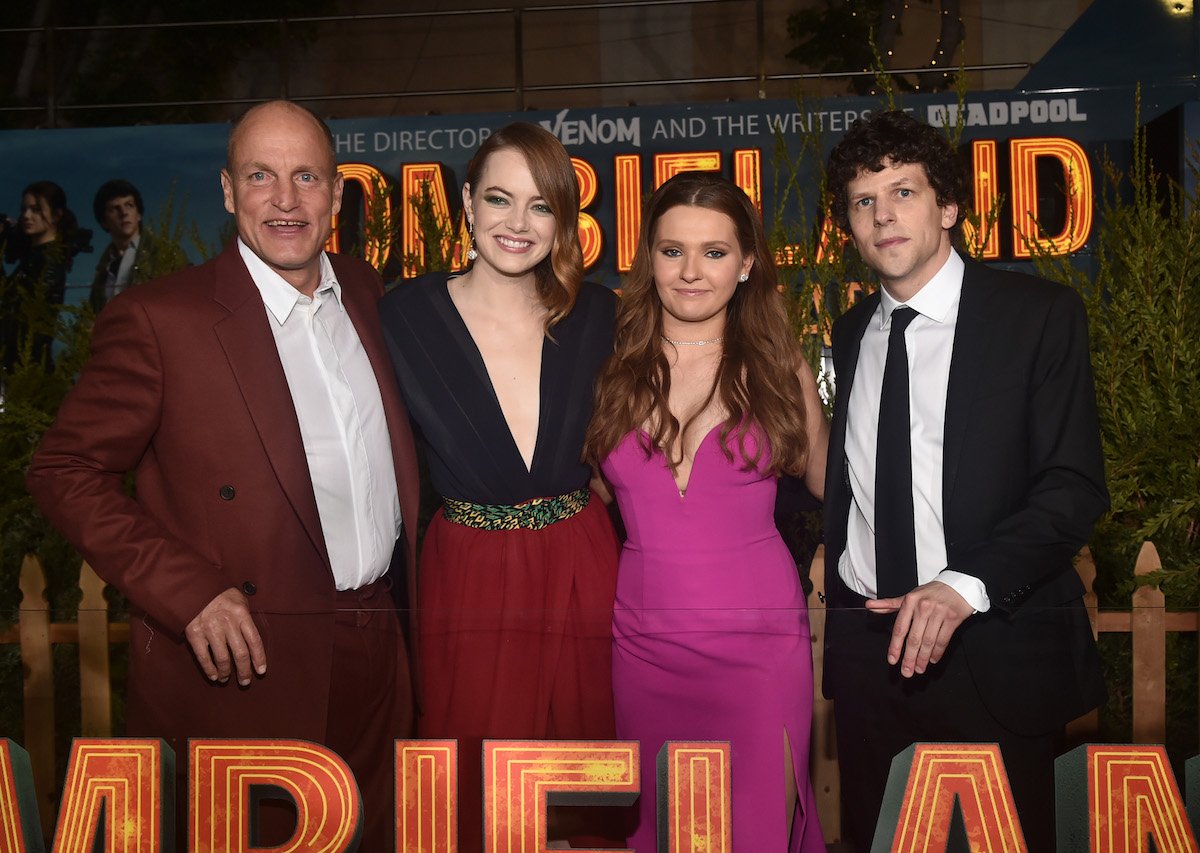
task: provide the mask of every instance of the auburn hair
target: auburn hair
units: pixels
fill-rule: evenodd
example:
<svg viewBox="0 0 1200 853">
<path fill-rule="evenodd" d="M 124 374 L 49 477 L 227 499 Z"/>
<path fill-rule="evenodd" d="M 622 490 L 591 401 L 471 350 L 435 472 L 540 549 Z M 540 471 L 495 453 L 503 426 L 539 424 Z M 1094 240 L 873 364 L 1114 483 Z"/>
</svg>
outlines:
<svg viewBox="0 0 1200 853">
<path fill-rule="evenodd" d="M 467 166 L 465 182 L 470 186 L 472 197 L 478 192 L 487 160 L 495 152 L 504 149 L 515 150 L 523 156 L 539 193 L 549 206 L 556 225 L 552 250 L 535 268 L 536 291 L 547 312 L 546 325 L 547 331 L 572 310 L 583 280 L 583 258 L 578 234 L 579 186 L 569 155 L 555 136 L 540 126 L 525 122 L 513 122 L 493 133 L 484 141 Z"/>
<path fill-rule="evenodd" d="M 668 210 L 680 206 L 694 206 L 722 213 L 732 221 L 741 251 L 754 259 L 747 281 L 739 283 L 727 307 L 722 356 L 704 408 L 715 397 L 729 414 L 720 426 L 720 445 L 727 459 L 734 460 L 729 438 L 733 435 L 748 469 L 762 468 L 767 473 L 802 474 L 809 450 L 802 387 L 797 374 L 803 358 L 791 330 L 759 213 L 744 192 L 728 179 L 711 173 L 685 172 L 670 179 L 655 192 L 646 205 L 637 250 L 619 302 L 613 354 L 602 369 L 596 385 L 594 413 L 585 440 L 584 459 L 597 466 L 631 430 L 646 429 L 642 444 L 648 456 L 654 447 L 662 450 L 673 470 L 682 460 L 682 441 L 677 454 L 671 451 L 692 422 L 682 423 L 669 411 L 670 366 L 664 350 L 662 306 L 653 277 L 652 255 L 659 221 Z M 762 442 L 747 447 L 746 435 L 755 426 L 766 439 L 771 462 L 761 466 Z"/>
</svg>

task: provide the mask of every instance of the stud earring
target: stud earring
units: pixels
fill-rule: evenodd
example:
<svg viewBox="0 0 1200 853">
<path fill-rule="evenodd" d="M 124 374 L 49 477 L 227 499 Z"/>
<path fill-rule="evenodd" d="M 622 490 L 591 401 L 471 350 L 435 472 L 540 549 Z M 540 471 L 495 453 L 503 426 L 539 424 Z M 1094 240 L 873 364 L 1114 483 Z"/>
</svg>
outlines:
<svg viewBox="0 0 1200 853">
<path fill-rule="evenodd" d="M 466 256 L 469 261 L 473 261 L 477 259 L 478 253 L 475 247 L 473 232 L 473 222 L 468 219 L 468 226 L 469 246 Z"/>
<path fill-rule="evenodd" d="M 749 277 L 747 273 L 742 273 L 737 280 L 739 283 L 743 283 L 747 282 Z"/>
</svg>

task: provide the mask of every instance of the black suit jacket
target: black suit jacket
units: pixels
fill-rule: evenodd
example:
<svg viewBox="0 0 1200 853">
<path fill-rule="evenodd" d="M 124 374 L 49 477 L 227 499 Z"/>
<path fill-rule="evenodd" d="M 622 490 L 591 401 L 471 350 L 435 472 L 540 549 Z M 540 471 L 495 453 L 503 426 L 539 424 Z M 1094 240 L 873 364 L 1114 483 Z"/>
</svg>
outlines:
<svg viewBox="0 0 1200 853">
<path fill-rule="evenodd" d="M 1072 561 L 1108 504 L 1088 348 L 1086 315 L 1080 297 L 1068 287 L 967 261 L 947 387 L 943 482 L 944 518 L 948 567 L 983 580 L 992 609 L 968 618 L 956 635 L 986 707 L 1001 723 L 1023 734 L 1044 734 L 1098 705 L 1105 695 L 1098 658 L 1081 597 L 1084 591 Z M 831 608 L 848 605 L 836 569 L 845 545 L 851 497 L 845 452 L 847 412 L 863 331 L 879 305 L 878 291 L 849 310 L 834 326 L 832 338 L 837 387 L 826 486 L 826 582 Z M 856 674 L 839 665 L 838 654 L 858 622 L 831 613 L 827 628 L 824 688 L 828 697 L 853 688 Z"/>
</svg>

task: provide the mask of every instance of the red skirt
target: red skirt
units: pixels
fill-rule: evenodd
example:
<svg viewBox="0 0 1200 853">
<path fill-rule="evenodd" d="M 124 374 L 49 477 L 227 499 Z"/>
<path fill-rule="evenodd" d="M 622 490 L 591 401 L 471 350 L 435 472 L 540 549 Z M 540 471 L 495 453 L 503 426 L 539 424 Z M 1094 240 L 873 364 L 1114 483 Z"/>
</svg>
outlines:
<svg viewBox="0 0 1200 853">
<path fill-rule="evenodd" d="M 458 738 L 460 849 L 472 853 L 481 849 L 481 740 L 486 739 L 613 739 L 614 729 L 611 683 L 611 623 L 619 548 L 605 507 L 593 493 L 588 506 L 575 515 L 538 530 L 488 531 L 446 521 L 441 510 L 435 514 L 424 539 L 419 572 L 420 654 L 422 714 L 417 725 L 422 738 Z"/>
</svg>

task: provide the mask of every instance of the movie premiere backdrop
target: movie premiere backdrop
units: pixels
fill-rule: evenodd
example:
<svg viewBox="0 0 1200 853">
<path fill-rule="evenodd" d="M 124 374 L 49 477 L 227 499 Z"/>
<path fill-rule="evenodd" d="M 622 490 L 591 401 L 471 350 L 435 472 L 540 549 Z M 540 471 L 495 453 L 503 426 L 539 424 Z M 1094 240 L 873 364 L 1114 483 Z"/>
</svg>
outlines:
<svg viewBox="0 0 1200 853">
<path fill-rule="evenodd" d="M 337 160 L 349 188 L 331 249 L 347 250 L 359 241 L 361 223 L 372 198 L 398 218 L 399 237 L 394 246 L 367 246 L 390 280 L 406 273 L 401 259 L 419 251 L 420 233 L 411 202 L 426 187 L 457 233 L 463 233 L 460 191 L 466 165 L 478 145 L 494 130 L 514 120 L 536 121 L 557 135 L 573 157 L 582 192 L 581 236 L 590 277 L 615 288 L 631 264 L 644 197 L 674 173 L 692 169 L 719 171 L 736 180 L 762 208 L 769 231 L 777 212 L 776 184 L 781 146 L 796 159 L 805 133 L 819 132 L 825 154 L 857 117 L 882 108 L 878 98 L 848 97 L 802 105 L 786 100 L 452 115 L 381 117 L 332 121 Z M 900 106 L 935 126 L 963 122 L 961 144 L 974 172 L 975 208 L 981 211 L 1005 203 L 987 238 L 985 259 L 1009 264 L 1028 261 L 1027 237 L 1050 238 L 1058 252 L 1085 253 L 1095 224 L 1103 156 L 1127 166 L 1135 123 L 1135 90 L 1126 88 L 970 93 L 960 100 L 953 93 L 905 97 Z M 98 186 L 112 178 L 128 178 L 142 191 L 151 225 L 170 199 L 178 221 L 192 225 L 211 255 L 230 232 L 217 175 L 224 162 L 227 124 L 0 132 L 0 212 L 15 217 L 24 185 L 45 178 L 62 184 L 81 224 L 94 230 L 91 252 L 78 255 L 68 279 L 67 303 L 81 302 L 108 238 L 91 216 L 91 201 Z M 1200 106 L 1185 86 L 1159 86 L 1142 91 L 1140 119 L 1152 127 L 1152 148 L 1163 170 L 1187 177 L 1180 165 L 1187 139 L 1200 130 Z M 810 159 L 808 205 L 815 207 L 816 166 Z M 201 252 L 185 238 L 185 247 L 194 263 L 202 260 Z"/>
</svg>

